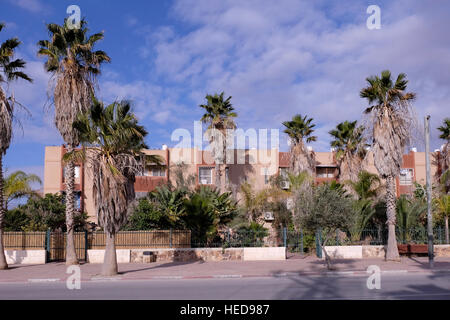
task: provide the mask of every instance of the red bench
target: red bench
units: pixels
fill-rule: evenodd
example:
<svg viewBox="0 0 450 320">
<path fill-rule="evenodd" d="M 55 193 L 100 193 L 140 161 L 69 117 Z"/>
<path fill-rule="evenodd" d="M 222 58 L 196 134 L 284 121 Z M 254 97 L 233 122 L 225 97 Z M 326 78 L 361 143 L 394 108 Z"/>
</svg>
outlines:
<svg viewBox="0 0 450 320">
<path fill-rule="evenodd" d="M 399 254 L 428 254 L 428 245 L 426 244 L 398 244 L 398 248 Z"/>
</svg>

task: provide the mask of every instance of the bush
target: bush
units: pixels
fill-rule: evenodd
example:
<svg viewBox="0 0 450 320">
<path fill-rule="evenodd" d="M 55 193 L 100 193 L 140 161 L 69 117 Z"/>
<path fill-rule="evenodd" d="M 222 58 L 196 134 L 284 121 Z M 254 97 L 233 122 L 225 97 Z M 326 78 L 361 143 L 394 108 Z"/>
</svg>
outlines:
<svg viewBox="0 0 450 320">
<path fill-rule="evenodd" d="M 9 210 L 5 216 L 4 226 L 6 231 L 44 231 L 49 230 L 66 232 L 65 215 L 65 211 L 64 196 L 57 194 L 47 194 L 43 197 L 34 197 L 29 199 L 26 204 L 18 206 L 16 209 Z M 75 229 L 77 231 L 82 231 L 85 227 L 87 217 L 87 213 L 76 212 L 74 217 Z"/>
</svg>

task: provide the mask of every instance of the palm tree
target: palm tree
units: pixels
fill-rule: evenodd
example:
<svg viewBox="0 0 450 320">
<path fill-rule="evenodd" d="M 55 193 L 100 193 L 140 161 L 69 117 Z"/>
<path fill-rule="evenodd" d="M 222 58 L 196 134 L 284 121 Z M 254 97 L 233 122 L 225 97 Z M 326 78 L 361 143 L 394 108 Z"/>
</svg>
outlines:
<svg viewBox="0 0 450 320">
<path fill-rule="evenodd" d="M 360 91 L 360 97 L 367 99 L 369 106 L 364 112 L 371 116 L 373 145 L 374 163 L 381 177 L 386 180 L 386 192 L 387 222 L 389 231 L 386 258 L 388 260 L 398 260 L 399 258 L 395 231 L 396 219 L 396 202 L 395 177 L 399 174 L 402 161 L 403 152 L 407 143 L 409 142 L 411 126 L 413 122 L 413 115 L 409 102 L 415 99 L 415 94 L 410 92 L 405 92 L 408 82 L 404 73 L 400 73 L 395 81 L 392 80 L 390 71 L 386 70 L 381 72 L 381 77 L 376 76 L 372 76 L 366 79 L 368 86 Z"/>
<path fill-rule="evenodd" d="M 66 23 L 66 19 L 63 25 L 53 24 L 47 24 L 50 40 L 42 40 L 38 42 L 39 49 L 38 55 L 47 57 L 45 65 L 46 70 L 53 75 L 52 79 L 53 101 L 55 109 L 55 124 L 65 142 L 68 153 L 79 145 L 79 134 L 73 129 L 73 123 L 79 113 L 87 110 L 91 104 L 91 98 L 94 94 L 94 90 L 96 78 L 100 73 L 100 63 L 111 61 L 109 57 L 103 50 L 93 51 L 96 42 L 103 39 L 103 33 L 96 33 L 88 37 L 87 35 L 86 20 L 81 20 L 79 29 L 70 29 Z M 70 160 L 65 167 L 66 213 L 67 234 L 66 265 L 78 264 L 74 243 L 74 222 L 73 218 L 75 207 L 74 203 L 75 195 L 74 187 L 75 179 L 75 164 Z"/>
<path fill-rule="evenodd" d="M 224 92 L 220 93 L 221 94 L 206 95 L 207 105 L 200 105 L 198 106 L 206 110 L 201 119 L 202 123 L 208 124 L 210 144 L 213 148 L 213 154 L 215 161 L 215 175 L 216 173 L 215 184 L 220 191 L 223 191 L 221 180 L 222 173 L 221 170 L 221 164 L 226 164 L 227 135 L 227 131 L 236 128 L 234 120 L 237 116 L 231 103 L 231 96 L 224 100 Z"/>
<path fill-rule="evenodd" d="M 117 262 L 115 244 L 115 235 L 126 222 L 129 208 L 135 197 L 134 183 L 136 173 L 141 172 L 143 164 L 141 150 L 147 148 L 144 142 L 144 137 L 148 134 L 143 126 L 139 125 L 135 116 L 131 111 L 130 103 L 126 101 L 114 102 L 106 107 L 94 98 L 92 108 L 79 116 L 72 126 L 79 132 L 80 139 L 84 147 L 80 150 L 69 153 L 65 156 L 66 160 L 84 159 L 90 168 L 93 182 L 92 190 L 95 208 L 99 224 L 104 230 L 106 234 L 106 247 L 102 275 L 109 276 L 117 274 Z"/>
<path fill-rule="evenodd" d="M 349 181 L 347 182 L 351 187 L 358 197 L 359 200 L 370 199 L 375 199 L 379 194 L 382 186 L 380 178 L 375 174 L 373 174 L 364 170 L 358 173 L 358 179 L 355 181 Z"/>
<path fill-rule="evenodd" d="M 315 124 L 312 124 L 313 118 L 307 118 L 307 116 L 302 117 L 299 113 L 292 118 L 292 121 L 286 121 L 282 123 L 286 128 L 283 132 L 289 135 L 291 146 L 290 144 L 291 170 L 296 176 L 305 170 L 309 175 L 314 176 L 315 174 L 315 164 L 314 155 L 310 152 L 309 152 L 305 146 L 304 139 L 306 139 L 306 144 L 317 140 L 317 137 L 312 135 L 314 131 Z"/>
<path fill-rule="evenodd" d="M 8 206 L 11 201 L 25 197 L 38 196 L 37 191 L 33 190 L 31 184 L 36 183 L 42 184 L 41 179 L 37 175 L 33 174 L 28 174 L 22 171 L 15 171 L 8 175 L 4 180 L 4 205 L 5 211 L 8 210 Z"/>
<path fill-rule="evenodd" d="M 265 188 L 259 191 L 255 190 L 253 186 L 249 182 L 245 182 L 240 185 L 240 189 L 242 198 L 242 208 L 244 209 L 245 215 L 249 223 L 256 222 L 261 222 L 260 219 L 262 213 L 268 206 L 268 201 L 270 196 L 271 196 L 269 188 Z"/>
<path fill-rule="evenodd" d="M 444 190 L 442 191 L 447 192 L 450 188 L 449 181 L 448 176 L 449 178 L 450 158 L 450 118 L 445 118 L 442 126 L 438 127 L 438 130 L 442 133 L 438 138 L 445 140 L 445 144 L 443 146 L 441 156 L 438 160 L 439 161 L 438 165 L 440 166 L 441 170 L 441 174 L 439 180 Z"/>
<path fill-rule="evenodd" d="M 3 157 L 10 145 L 12 134 L 12 122 L 14 115 L 14 105 L 15 101 L 13 97 L 8 97 L 8 93 L 3 87 L 3 83 L 8 87 L 9 83 L 15 80 L 22 79 L 32 82 L 31 78 L 20 70 L 25 67 L 26 63 L 23 59 L 14 59 L 15 50 L 21 43 L 18 38 L 10 38 L 1 43 L 0 48 L 0 269 L 7 269 L 8 267 L 4 253 L 3 244 L 3 221 L 6 210 L 3 203 L 4 197 L 3 162 Z M 0 23 L 0 32 L 2 31 L 6 24 Z"/>
<path fill-rule="evenodd" d="M 445 227 L 445 233 L 446 243 L 449 244 L 449 227 L 450 207 L 450 195 L 442 195 L 441 197 L 434 199 L 435 203 L 438 213 L 444 217 Z"/>
<path fill-rule="evenodd" d="M 331 142 L 331 147 L 335 148 L 336 152 L 336 157 L 339 167 L 339 177 L 340 181 L 344 182 L 348 180 L 356 182 L 358 174 L 361 170 L 362 162 L 365 157 L 367 145 L 363 136 L 364 128 L 363 126 L 357 126 L 357 121 L 351 122 L 347 121 L 337 124 L 336 129 L 331 130 L 329 134 L 334 138 Z"/>
</svg>

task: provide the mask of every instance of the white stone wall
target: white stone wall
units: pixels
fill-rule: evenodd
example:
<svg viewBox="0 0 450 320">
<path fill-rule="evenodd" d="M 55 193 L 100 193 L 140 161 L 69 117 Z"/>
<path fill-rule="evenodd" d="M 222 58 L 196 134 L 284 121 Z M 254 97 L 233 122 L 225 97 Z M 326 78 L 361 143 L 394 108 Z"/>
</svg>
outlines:
<svg viewBox="0 0 450 320">
<path fill-rule="evenodd" d="M 259 248 L 255 247 L 253 248 L 244 248 L 244 254 L 243 261 L 253 261 L 274 260 L 286 260 L 286 247 L 263 247 Z"/>
<path fill-rule="evenodd" d="M 8 264 L 46 264 L 46 250 L 4 250 L 6 258 Z"/>
<path fill-rule="evenodd" d="M 104 261 L 104 254 L 105 250 L 101 249 L 97 250 L 87 250 L 88 260 L 89 263 L 103 263 Z M 130 254 L 131 250 L 129 249 L 117 249 L 116 252 L 117 258 L 117 262 L 120 263 L 129 263 L 130 261 Z"/>
</svg>

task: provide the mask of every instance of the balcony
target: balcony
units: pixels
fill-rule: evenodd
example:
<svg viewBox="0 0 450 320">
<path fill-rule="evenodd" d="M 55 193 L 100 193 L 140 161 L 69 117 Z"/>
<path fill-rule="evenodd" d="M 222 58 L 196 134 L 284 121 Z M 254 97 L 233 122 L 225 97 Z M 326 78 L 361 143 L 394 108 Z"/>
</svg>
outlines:
<svg viewBox="0 0 450 320">
<path fill-rule="evenodd" d="M 138 192 L 148 192 L 152 191 L 158 186 L 162 185 L 167 184 L 167 180 L 166 177 L 161 177 L 141 176 L 137 176 L 136 179 L 134 186 L 135 186 L 135 191 Z"/>
</svg>

